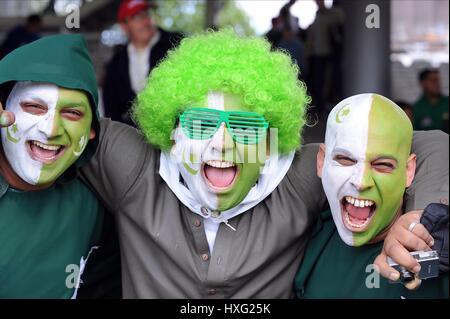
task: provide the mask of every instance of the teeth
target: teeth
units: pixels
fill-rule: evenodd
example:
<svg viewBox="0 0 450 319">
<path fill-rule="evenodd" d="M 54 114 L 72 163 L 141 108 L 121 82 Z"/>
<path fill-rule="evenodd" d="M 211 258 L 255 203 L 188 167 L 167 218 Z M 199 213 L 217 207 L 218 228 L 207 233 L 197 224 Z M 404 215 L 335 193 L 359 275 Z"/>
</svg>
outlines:
<svg viewBox="0 0 450 319">
<path fill-rule="evenodd" d="M 345 218 L 347 223 L 352 227 L 357 228 L 361 228 L 367 225 L 370 219 L 371 218 L 367 218 L 364 222 L 365 223 L 359 224 L 355 224 L 350 221 L 349 214 L 346 210 L 345 213 Z"/>
<path fill-rule="evenodd" d="M 356 199 L 350 196 L 346 196 L 345 199 L 347 202 L 357 207 L 362 207 L 360 208 L 367 207 L 374 205 L 374 202 L 370 200 L 358 199 Z"/>
<path fill-rule="evenodd" d="M 236 165 L 232 162 L 225 161 L 211 160 L 206 162 L 207 165 L 218 168 L 224 168 L 233 167 Z"/>
<path fill-rule="evenodd" d="M 33 144 L 41 148 L 48 150 L 56 151 L 60 149 L 61 147 L 61 145 L 50 145 L 44 144 L 40 142 L 36 141 L 32 141 Z"/>
</svg>

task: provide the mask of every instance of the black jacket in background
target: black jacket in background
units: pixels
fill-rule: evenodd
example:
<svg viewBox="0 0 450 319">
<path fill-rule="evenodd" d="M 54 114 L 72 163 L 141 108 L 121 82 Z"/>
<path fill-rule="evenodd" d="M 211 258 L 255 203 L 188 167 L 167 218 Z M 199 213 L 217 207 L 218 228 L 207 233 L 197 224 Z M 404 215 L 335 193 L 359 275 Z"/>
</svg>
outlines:
<svg viewBox="0 0 450 319">
<path fill-rule="evenodd" d="M 103 100 L 105 112 L 105 117 L 109 117 L 113 120 L 122 122 L 129 125 L 135 126 L 130 117 L 129 110 L 136 95 L 132 89 L 129 74 L 129 61 L 127 47 L 123 46 L 116 52 L 111 60 L 107 65 L 103 89 Z M 160 39 L 153 47 L 150 52 L 149 72 L 163 59 L 169 50 L 177 46 L 182 38 L 181 33 L 173 33 L 158 29 L 160 33 Z"/>
</svg>

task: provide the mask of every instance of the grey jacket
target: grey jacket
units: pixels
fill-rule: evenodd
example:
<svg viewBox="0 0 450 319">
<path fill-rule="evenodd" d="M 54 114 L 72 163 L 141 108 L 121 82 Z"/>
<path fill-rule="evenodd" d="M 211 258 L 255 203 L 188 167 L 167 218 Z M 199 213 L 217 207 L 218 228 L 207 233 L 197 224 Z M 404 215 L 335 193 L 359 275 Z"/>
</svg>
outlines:
<svg viewBox="0 0 450 319">
<path fill-rule="evenodd" d="M 287 174 L 270 196 L 248 211 L 229 220 L 236 232 L 222 223 L 217 234 L 213 253 L 210 255 L 201 217 L 191 212 L 181 203 L 159 175 L 159 151 L 151 147 L 135 129 L 109 120 L 101 120 L 100 146 L 91 162 L 81 170 L 83 175 L 110 210 L 115 212 L 121 246 L 123 295 L 127 298 L 294 298 L 294 277 L 308 241 L 317 214 L 326 208 L 327 203 L 320 180 L 316 175 L 316 164 L 317 144 L 304 146 L 296 156 Z M 448 135 L 438 132 L 419 133 L 421 144 L 413 146 L 418 158 L 418 175 L 417 185 L 426 185 L 426 189 L 412 186 L 406 196 L 407 209 L 424 208 L 428 203 L 438 201 L 444 196 L 448 197 Z"/>
</svg>

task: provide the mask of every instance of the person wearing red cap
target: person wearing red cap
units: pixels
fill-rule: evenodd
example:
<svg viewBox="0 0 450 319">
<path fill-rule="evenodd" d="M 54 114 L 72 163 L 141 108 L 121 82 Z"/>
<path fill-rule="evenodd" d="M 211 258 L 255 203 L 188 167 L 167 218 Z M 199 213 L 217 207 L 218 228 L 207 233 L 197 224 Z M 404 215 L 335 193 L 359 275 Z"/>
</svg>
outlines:
<svg viewBox="0 0 450 319">
<path fill-rule="evenodd" d="M 120 5 L 118 12 L 118 21 L 122 29 L 126 34 L 129 41 L 127 45 L 119 49 L 108 64 L 106 70 L 103 92 L 105 115 L 113 120 L 118 121 L 134 126 L 129 114 L 129 108 L 137 93 L 144 88 L 149 73 L 167 53 L 167 51 L 173 48 L 178 44 L 182 37 L 181 33 L 174 33 L 168 32 L 156 26 L 149 14 L 149 9 L 157 7 L 154 3 L 143 0 L 123 0 Z"/>
</svg>

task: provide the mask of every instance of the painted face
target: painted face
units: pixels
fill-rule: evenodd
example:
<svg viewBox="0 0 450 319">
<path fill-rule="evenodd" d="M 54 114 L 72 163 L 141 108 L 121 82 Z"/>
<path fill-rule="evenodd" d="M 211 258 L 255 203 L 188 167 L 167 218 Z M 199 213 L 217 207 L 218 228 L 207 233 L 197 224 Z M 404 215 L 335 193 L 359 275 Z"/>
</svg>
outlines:
<svg viewBox="0 0 450 319">
<path fill-rule="evenodd" d="M 172 155 L 177 161 L 179 169 L 184 180 L 194 196 L 207 208 L 214 211 L 225 211 L 238 205 L 246 196 L 258 179 L 266 158 L 266 140 L 262 139 L 258 144 L 247 145 L 238 143 L 234 141 L 224 122 L 211 138 L 202 140 L 192 139 L 184 134 L 180 124 L 175 133 L 175 143 L 172 149 Z M 214 92 L 207 95 L 207 100 L 194 106 L 225 111 L 246 111 L 243 101 L 235 96 Z"/>
<path fill-rule="evenodd" d="M 62 88 L 52 84 L 29 82 L 17 82 L 10 94 L 6 103 L 6 110 L 14 112 L 16 120 L 15 124 L 7 128 L 2 128 L 2 144 L 6 157 L 16 174 L 30 185 L 42 185 L 51 184 L 68 168 L 77 160 L 84 150 L 90 137 L 92 117 L 92 113 L 87 95 L 81 91 Z"/>
<path fill-rule="evenodd" d="M 405 187 L 409 186 L 414 175 L 415 165 L 415 156 L 410 154 L 412 135 L 412 127 L 405 113 L 391 101 L 379 95 L 371 94 L 361 94 L 346 99 L 338 104 L 329 115 L 327 127 L 324 159 L 318 154 L 318 170 L 321 175 L 323 186 L 329 202 L 335 224 L 343 241 L 352 246 L 360 246 L 366 244 L 389 225 L 398 211 L 401 207 Z"/>
</svg>

